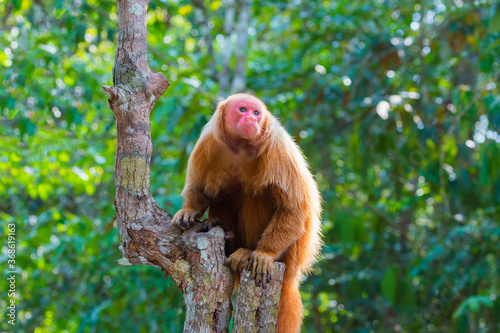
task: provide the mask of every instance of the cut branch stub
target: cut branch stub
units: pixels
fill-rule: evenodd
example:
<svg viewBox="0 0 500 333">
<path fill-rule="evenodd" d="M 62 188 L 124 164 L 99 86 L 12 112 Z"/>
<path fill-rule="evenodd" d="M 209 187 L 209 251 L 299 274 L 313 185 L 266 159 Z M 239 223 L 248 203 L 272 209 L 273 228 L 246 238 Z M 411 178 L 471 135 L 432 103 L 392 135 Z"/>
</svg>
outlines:
<svg viewBox="0 0 500 333">
<path fill-rule="evenodd" d="M 233 327 L 233 333 L 262 332 L 275 332 L 278 313 L 278 307 L 280 299 L 285 264 L 276 262 L 271 271 L 271 277 L 270 281 L 265 288 L 256 285 L 255 280 L 251 279 L 249 271 L 242 271 L 238 294 L 236 301 L 236 308 Z"/>
<path fill-rule="evenodd" d="M 147 80 L 146 91 L 147 89 L 147 96 L 151 103 L 155 103 L 158 99 L 166 90 L 169 87 L 170 83 L 165 76 L 161 73 L 154 73 L 149 76 Z"/>
<path fill-rule="evenodd" d="M 107 94 L 107 97 L 110 102 L 115 102 L 118 98 L 118 90 L 115 88 L 111 86 L 103 86 L 103 88 Z"/>
</svg>

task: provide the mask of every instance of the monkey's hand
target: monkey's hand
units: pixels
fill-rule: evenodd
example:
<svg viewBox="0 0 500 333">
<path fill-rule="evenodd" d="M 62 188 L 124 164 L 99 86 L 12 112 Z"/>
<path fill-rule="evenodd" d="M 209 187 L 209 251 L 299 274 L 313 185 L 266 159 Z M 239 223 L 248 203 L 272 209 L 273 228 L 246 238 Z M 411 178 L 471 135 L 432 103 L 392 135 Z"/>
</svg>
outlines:
<svg viewBox="0 0 500 333">
<path fill-rule="evenodd" d="M 247 269 L 251 271 L 251 278 L 256 280 L 256 286 L 260 286 L 265 288 L 269 282 L 272 268 L 274 263 L 273 257 L 263 252 L 257 251 L 253 251 L 251 256 Z"/>
<path fill-rule="evenodd" d="M 196 221 L 200 216 L 200 212 L 189 209 L 180 209 L 174 216 L 171 221 L 171 225 L 183 231 L 190 228 L 192 226 L 193 226 Z"/>
<path fill-rule="evenodd" d="M 234 273 L 238 273 L 242 271 L 243 269 L 247 268 L 249 261 L 252 255 L 252 251 L 248 249 L 242 248 L 240 248 L 230 255 L 225 264 L 230 267 L 230 268 Z"/>
</svg>

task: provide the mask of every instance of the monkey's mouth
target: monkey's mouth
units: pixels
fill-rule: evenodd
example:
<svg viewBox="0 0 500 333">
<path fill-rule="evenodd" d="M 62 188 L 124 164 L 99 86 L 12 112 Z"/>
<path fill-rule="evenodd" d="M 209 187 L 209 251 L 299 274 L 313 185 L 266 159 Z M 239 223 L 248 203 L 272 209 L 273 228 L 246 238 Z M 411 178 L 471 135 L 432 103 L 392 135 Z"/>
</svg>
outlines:
<svg viewBox="0 0 500 333">
<path fill-rule="evenodd" d="M 257 129 L 258 127 L 256 123 L 245 123 L 241 126 L 242 128 L 249 127 L 255 128 Z"/>
<path fill-rule="evenodd" d="M 253 124 L 245 123 L 247 124 L 242 124 L 242 126 L 240 128 L 240 132 L 243 137 L 248 139 L 254 136 L 259 133 L 260 129 L 258 125 L 257 124 Z"/>
</svg>

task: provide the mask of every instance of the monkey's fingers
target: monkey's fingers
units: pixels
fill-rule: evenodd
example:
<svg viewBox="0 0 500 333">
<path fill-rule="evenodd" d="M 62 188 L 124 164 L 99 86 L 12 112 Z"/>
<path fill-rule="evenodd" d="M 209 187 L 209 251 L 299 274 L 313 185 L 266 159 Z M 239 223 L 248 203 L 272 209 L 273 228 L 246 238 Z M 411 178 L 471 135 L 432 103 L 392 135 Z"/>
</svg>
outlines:
<svg viewBox="0 0 500 333">
<path fill-rule="evenodd" d="M 266 260 L 261 263 L 260 272 L 261 276 L 262 274 L 262 279 L 263 283 L 267 280 L 270 274 L 271 266 L 273 262 L 268 260 Z"/>
<path fill-rule="evenodd" d="M 243 248 L 240 248 L 237 250 L 232 254 L 231 254 L 227 260 L 229 266 L 233 272 L 240 272 L 245 268 L 246 268 L 248 264 L 248 260 L 250 259 L 251 255 L 251 250 Z"/>
<path fill-rule="evenodd" d="M 262 286 L 264 289 L 267 288 L 267 287 L 270 282 L 270 274 L 268 274 L 263 278 L 262 285 Z"/>
<path fill-rule="evenodd" d="M 231 270 L 234 272 L 241 272 L 243 269 L 245 265 L 246 261 L 245 259 L 234 259 L 231 263 Z"/>
<path fill-rule="evenodd" d="M 179 228 L 184 231 L 188 229 L 189 229 L 189 228 L 191 224 L 185 219 L 181 219 L 183 220 L 179 220 Z"/>
<path fill-rule="evenodd" d="M 270 281 L 270 276 L 268 272 L 260 272 L 256 274 L 255 283 L 257 287 L 261 287 L 265 289 Z"/>
<path fill-rule="evenodd" d="M 181 210 L 177 212 L 174 216 L 171 221 L 171 224 L 175 227 L 183 231 L 190 228 L 196 221 L 199 215 L 199 213 L 195 211 L 187 209 L 181 209 Z"/>
<path fill-rule="evenodd" d="M 258 287 L 263 287 L 263 277 L 261 273 L 258 273 L 256 276 L 255 281 L 255 285 Z"/>
<path fill-rule="evenodd" d="M 179 220 L 181 219 L 179 212 L 175 214 L 171 221 L 171 225 L 179 229 L 180 229 L 180 224 Z"/>
<path fill-rule="evenodd" d="M 184 217 L 185 216 L 181 215 L 177 218 L 177 220 L 172 223 L 174 226 L 183 231 L 186 230 L 186 227 L 184 223 Z"/>
<path fill-rule="evenodd" d="M 180 223 L 184 230 L 188 229 L 194 224 L 195 220 L 194 221 L 194 216 L 189 214 L 184 214 L 184 216 Z"/>
<path fill-rule="evenodd" d="M 240 272 L 247 268 L 249 260 L 249 258 L 248 256 L 239 261 L 237 269 L 237 272 Z"/>
<path fill-rule="evenodd" d="M 258 264 L 258 260 L 256 260 L 253 256 L 249 264 L 249 269 L 251 272 L 251 277 L 252 279 L 256 279 L 257 278 L 258 270 L 257 271 Z"/>
<path fill-rule="evenodd" d="M 270 270 L 274 261 L 269 255 L 255 251 L 252 254 L 252 256 L 249 262 L 248 269 L 251 270 L 251 279 L 255 279 L 259 278 L 259 282 L 267 280 L 270 272 Z"/>
<path fill-rule="evenodd" d="M 238 272 L 240 271 L 239 266 L 240 268 L 240 261 L 235 259 L 232 259 L 230 262 L 230 267 L 233 272 Z"/>
<path fill-rule="evenodd" d="M 272 262 L 267 262 L 263 274 L 262 283 L 264 288 L 266 288 L 268 283 L 270 282 L 271 269 L 272 269 L 273 262 L 271 261 Z"/>
</svg>

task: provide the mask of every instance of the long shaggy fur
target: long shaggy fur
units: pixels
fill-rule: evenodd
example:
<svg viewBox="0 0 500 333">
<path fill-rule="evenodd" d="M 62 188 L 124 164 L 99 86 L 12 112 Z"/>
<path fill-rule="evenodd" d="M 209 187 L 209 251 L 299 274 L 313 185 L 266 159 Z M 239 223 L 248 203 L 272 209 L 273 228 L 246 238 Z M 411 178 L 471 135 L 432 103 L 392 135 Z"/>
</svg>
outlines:
<svg viewBox="0 0 500 333">
<path fill-rule="evenodd" d="M 278 317 L 278 332 L 299 332 L 302 320 L 302 304 L 298 288 L 301 274 L 309 271 L 316 260 L 321 243 L 320 234 L 321 199 L 316 184 L 300 149 L 275 117 L 269 113 L 262 101 L 263 111 L 262 129 L 257 140 L 242 140 L 228 135 L 224 120 L 226 108 L 232 100 L 256 97 L 245 94 L 237 94 L 220 103 L 211 119 L 204 128 L 200 137 L 189 159 L 186 183 L 183 193 L 185 201 L 183 209 L 197 211 L 201 216 L 209 206 L 209 218 L 216 218 L 230 231 L 235 235 L 234 243 L 235 249 L 242 248 L 267 255 L 286 264 Z"/>
</svg>

